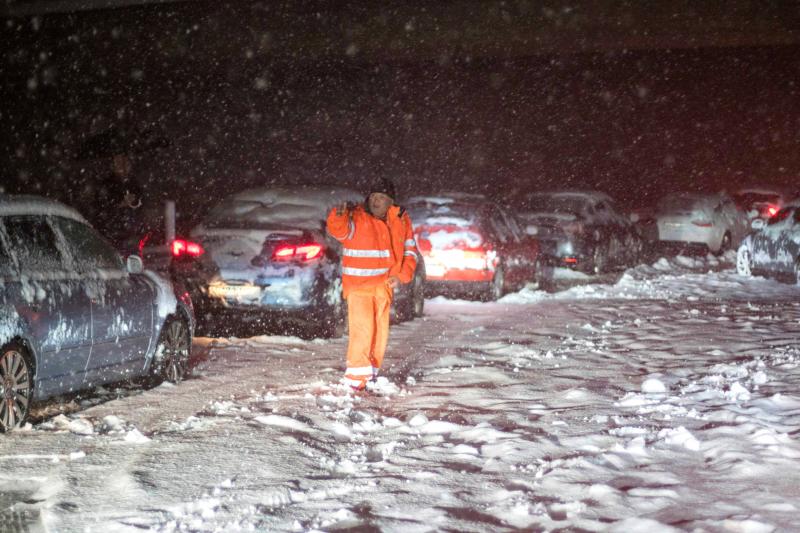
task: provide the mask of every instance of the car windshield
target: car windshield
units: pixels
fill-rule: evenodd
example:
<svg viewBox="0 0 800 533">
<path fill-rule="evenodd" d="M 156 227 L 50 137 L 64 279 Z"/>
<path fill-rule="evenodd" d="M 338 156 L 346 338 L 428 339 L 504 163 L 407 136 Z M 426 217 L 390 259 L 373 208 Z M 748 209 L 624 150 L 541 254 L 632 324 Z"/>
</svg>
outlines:
<svg viewBox="0 0 800 533">
<path fill-rule="evenodd" d="M 526 210 L 534 212 L 556 213 L 563 214 L 580 215 L 585 208 L 587 202 L 579 197 L 550 195 L 536 195 L 530 197 L 527 203 Z"/>
</svg>

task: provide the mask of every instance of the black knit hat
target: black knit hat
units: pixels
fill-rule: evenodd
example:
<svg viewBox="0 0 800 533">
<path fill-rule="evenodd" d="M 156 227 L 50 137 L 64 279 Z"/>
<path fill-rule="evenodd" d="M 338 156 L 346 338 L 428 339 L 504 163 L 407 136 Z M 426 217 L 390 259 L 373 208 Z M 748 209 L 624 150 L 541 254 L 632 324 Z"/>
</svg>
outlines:
<svg viewBox="0 0 800 533">
<path fill-rule="evenodd" d="M 394 200 L 396 198 L 396 194 L 395 187 L 392 181 L 388 178 L 382 177 L 383 178 L 378 178 L 373 181 L 369 189 L 367 194 L 367 198 L 374 193 L 382 193 L 388 196 Z"/>
</svg>

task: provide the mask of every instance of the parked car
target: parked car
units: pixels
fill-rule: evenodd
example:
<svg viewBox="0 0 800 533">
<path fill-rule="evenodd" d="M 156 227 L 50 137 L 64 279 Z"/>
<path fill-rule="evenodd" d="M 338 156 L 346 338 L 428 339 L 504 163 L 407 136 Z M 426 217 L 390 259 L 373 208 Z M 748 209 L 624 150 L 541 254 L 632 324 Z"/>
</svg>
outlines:
<svg viewBox="0 0 800 533">
<path fill-rule="evenodd" d="M 255 188 L 236 193 L 224 199 L 190 232 L 188 240 L 177 239 L 173 244 L 173 276 L 185 280 L 199 316 L 212 323 L 229 319 L 237 323 L 256 322 L 260 320 L 288 321 L 311 327 L 313 333 L 328 337 L 342 336 L 346 326 L 346 309 L 341 290 L 341 244 L 326 233 L 325 220 L 329 208 L 344 202 L 362 202 L 363 194 L 347 188 L 320 185 L 290 188 Z M 420 260 L 412 284 L 402 285 L 395 293 L 392 316 L 397 320 L 411 319 L 423 313 L 425 268 Z"/>
<path fill-rule="evenodd" d="M 438 195 L 430 197 L 415 197 L 405 203 L 414 226 L 415 237 L 426 266 L 426 283 L 432 290 L 461 292 L 495 301 L 508 291 L 519 289 L 529 282 L 535 282 L 540 271 L 539 264 L 538 242 L 525 234 L 517 219 L 509 211 L 479 196 Z"/>
<path fill-rule="evenodd" d="M 745 276 L 756 275 L 764 275 L 786 280 L 800 285 L 800 204 L 792 204 L 783 208 L 767 221 L 756 218 L 751 224 L 755 231 L 746 237 L 738 249 L 736 265 L 738 273 Z"/>
<path fill-rule="evenodd" d="M 660 243 L 701 246 L 716 254 L 721 254 L 728 250 L 737 248 L 749 230 L 746 214 L 736 206 L 732 198 L 725 194 L 674 193 L 662 198 L 657 209 L 657 219 Z"/>
<path fill-rule="evenodd" d="M 194 325 L 194 317 L 190 299 L 185 291 L 176 292 L 170 282 L 150 271 L 143 271 L 139 256 L 129 256 L 126 264 L 108 242 L 93 229 L 77 211 L 58 203 L 38 197 L 0 195 L 0 317 L 0 430 L 10 430 L 25 423 L 32 402 L 105 384 L 144 376 L 178 382 L 183 378 L 189 361 Z"/>
<path fill-rule="evenodd" d="M 778 189 L 758 187 L 759 188 L 747 188 L 738 190 L 733 196 L 734 201 L 741 210 L 746 213 L 749 220 L 757 218 L 767 220 L 773 216 L 783 207 L 786 202 L 786 198 L 784 193 Z"/>
<path fill-rule="evenodd" d="M 519 213 L 520 218 L 525 221 L 527 233 L 539 239 L 543 256 L 549 264 L 578 270 L 588 273 L 600 273 L 610 268 L 634 265 L 638 263 L 643 246 L 641 236 L 628 217 L 621 214 L 610 197 L 600 192 L 562 191 L 535 193 L 524 198 Z"/>
</svg>

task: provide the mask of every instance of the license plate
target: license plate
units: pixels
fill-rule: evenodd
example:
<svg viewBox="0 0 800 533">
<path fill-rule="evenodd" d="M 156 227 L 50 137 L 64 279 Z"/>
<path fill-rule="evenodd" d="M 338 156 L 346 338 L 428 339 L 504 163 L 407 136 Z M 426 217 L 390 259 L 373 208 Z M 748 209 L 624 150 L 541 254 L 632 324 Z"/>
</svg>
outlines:
<svg viewBox="0 0 800 533">
<path fill-rule="evenodd" d="M 251 300 L 260 298 L 261 294 L 261 287 L 252 285 L 235 285 L 222 284 L 209 286 L 209 295 L 213 297 L 241 300 Z"/>
</svg>

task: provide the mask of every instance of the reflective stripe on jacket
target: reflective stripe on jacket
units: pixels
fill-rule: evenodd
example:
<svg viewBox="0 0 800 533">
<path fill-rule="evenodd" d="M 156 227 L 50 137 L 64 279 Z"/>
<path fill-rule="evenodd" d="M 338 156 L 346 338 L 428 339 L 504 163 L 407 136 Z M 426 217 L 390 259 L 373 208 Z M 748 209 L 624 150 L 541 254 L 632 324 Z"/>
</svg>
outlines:
<svg viewBox="0 0 800 533">
<path fill-rule="evenodd" d="M 349 213 L 338 213 L 336 207 L 329 212 L 327 220 L 327 232 L 342 243 L 342 284 L 345 298 L 355 287 L 368 287 L 383 284 L 391 276 L 397 276 L 402 283 L 409 283 L 413 278 L 417 260 L 417 249 L 410 218 L 399 206 L 389 207 L 385 221 L 375 217 L 365 210 L 364 206 L 358 206 Z"/>
</svg>

